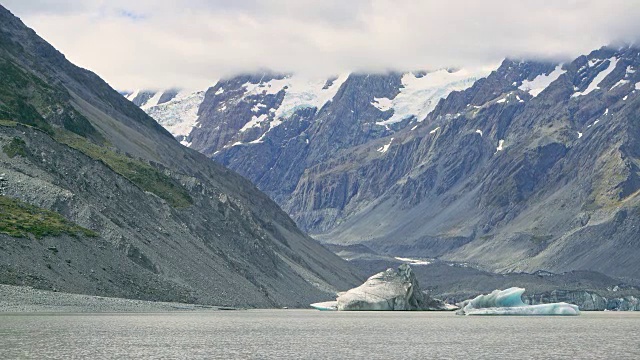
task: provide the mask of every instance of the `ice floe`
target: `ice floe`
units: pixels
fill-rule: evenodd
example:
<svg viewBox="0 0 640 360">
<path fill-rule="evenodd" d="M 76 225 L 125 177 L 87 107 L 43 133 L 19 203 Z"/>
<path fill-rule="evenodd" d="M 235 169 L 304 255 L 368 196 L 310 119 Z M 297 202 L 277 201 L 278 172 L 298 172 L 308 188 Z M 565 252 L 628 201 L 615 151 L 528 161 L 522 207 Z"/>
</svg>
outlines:
<svg viewBox="0 0 640 360">
<path fill-rule="evenodd" d="M 496 290 L 489 294 L 484 295 L 480 295 L 473 299 L 463 302 L 457 312 L 458 315 L 579 315 L 580 313 L 578 306 L 562 302 L 558 303 L 531 305 L 524 304 L 521 297 L 525 290 L 524 288 L 513 287 L 505 290 Z"/>
</svg>

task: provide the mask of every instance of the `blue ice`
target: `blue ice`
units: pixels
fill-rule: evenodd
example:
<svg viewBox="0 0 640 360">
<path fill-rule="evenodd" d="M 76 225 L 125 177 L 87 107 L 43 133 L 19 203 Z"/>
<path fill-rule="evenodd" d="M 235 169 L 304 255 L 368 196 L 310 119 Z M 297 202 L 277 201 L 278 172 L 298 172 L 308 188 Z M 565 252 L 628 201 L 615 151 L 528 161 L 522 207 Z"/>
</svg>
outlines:
<svg viewBox="0 0 640 360">
<path fill-rule="evenodd" d="M 461 309 L 456 313 L 462 315 L 579 315 L 580 313 L 578 306 L 566 303 L 557 303 L 533 305 L 528 305 L 522 302 L 521 297 L 525 290 L 524 288 L 513 287 L 505 290 L 496 290 L 489 294 L 484 295 L 480 295 L 473 299 L 465 301 L 461 305 Z"/>
</svg>

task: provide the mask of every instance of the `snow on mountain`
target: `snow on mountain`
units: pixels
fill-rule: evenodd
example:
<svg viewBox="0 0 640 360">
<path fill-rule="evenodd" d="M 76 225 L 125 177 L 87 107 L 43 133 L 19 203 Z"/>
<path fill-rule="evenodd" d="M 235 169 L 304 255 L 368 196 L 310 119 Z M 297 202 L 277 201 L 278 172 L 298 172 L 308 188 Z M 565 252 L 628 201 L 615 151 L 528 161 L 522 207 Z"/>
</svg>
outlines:
<svg viewBox="0 0 640 360">
<path fill-rule="evenodd" d="M 259 115 L 261 116 L 255 116 L 255 114 L 249 122 L 248 122 L 239 130 L 241 133 L 255 127 L 259 127 L 261 123 L 268 119 L 268 115 L 264 114 Z"/>
<path fill-rule="evenodd" d="M 274 95 L 284 90 L 285 94 L 284 98 L 279 106 L 274 110 L 274 115 L 269 123 L 271 129 L 281 124 L 285 119 L 289 117 L 298 110 L 306 108 L 315 108 L 319 110 L 334 97 L 340 87 L 348 78 L 349 74 L 343 74 L 334 79 L 312 79 L 294 75 L 289 75 L 281 79 L 274 79 L 264 82 L 255 83 L 247 82 L 243 86 L 246 90 L 244 96 L 245 98 L 258 95 Z M 255 127 L 267 120 L 267 115 L 253 116 L 251 120 L 239 131 L 243 132 L 252 127 Z M 252 110 L 256 113 L 260 111 L 260 105 L 265 106 L 264 104 L 256 104 Z"/>
<path fill-rule="evenodd" d="M 157 105 L 150 105 L 153 101 L 151 100 L 141 107 L 160 124 L 176 137 L 187 136 L 196 125 L 198 114 L 198 109 L 204 98 L 204 91 L 197 91 L 195 92 L 179 92 L 174 98 L 167 102 Z M 162 92 L 158 92 L 152 99 L 159 99 Z M 189 145 L 183 139 L 183 145 Z"/>
<path fill-rule="evenodd" d="M 380 98 L 374 97 L 374 101 L 370 103 L 382 112 L 387 111 L 393 108 L 393 101 L 387 98 Z"/>
<path fill-rule="evenodd" d="M 284 79 L 287 89 L 285 96 L 280 106 L 275 113 L 276 118 L 285 118 L 289 116 L 299 109 L 304 108 L 310 108 L 314 107 L 320 109 L 329 101 L 333 99 L 341 85 L 345 82 L 350 74 L 343 74 L 334 79 L 328 80 L 310 80 L 294 76 Z"/>
<path fill-rule="evenodd" d="M 159 104 L 161 96 L 163 95 L 163 91 L 158 91 L 146 102 L 140 107 L 144 110 L 148 109 Z"/>
<path fill-rule="evenodd" d="M 581 92 L 577 92 L 572 95 L 572 97 L 575 97 L 587 95 L 596 90 L 600 89 L 599 85 L 616 67 L 619 59 L 615 56 L 608 59 L 609 63 L 608 67 L 600 72 L 589 84 L 585 90 Z M 593 62 L 594 66 L 598 63 L 594 63 L 593 60 L 589 62 L 590 67 Z"/>
<path fill-rule="evenodd" d="M 526 80 L 522 82 L 522 85 L 518 88 L 521 90 L 526 91 L 534 97 L 535 97 L 543 91 L 552 83 L 558 79 L 562 74 L 566 73 L 566 70 L 563 70 L 563 64 L 559 64 L 550 74 L 542 74 L 530 81 Z"/>
<path fill-rule="evenodd" d="M 418 121 L 422 121 L 435 107 L 439 101 L 453 91 L 459 91 L 464 90 L 470 87 L 480 78 L 487 76 L 494 69 L 485 68 L 474 70 L 464 70 L 451 71 L 443 69 L 429 73 L 423 76 L 417 76 L 412 72 L 404 74 L 402 78 L 402 87 L 399 94 L 392 99 L 376 99 L 377 105 L 373 105 L 384 111 L 381 107 L 383 103 L 386 110 L 392 109 L 394 112 L 391 118 L 376 123 L 379 125 L 388 125 L 400 122 L 414 116 Z"/>
<path fill-rule="evenodd" d="M 135 90 L 135 91 L 125 96 L 128 99 L 126 100 L 132 101 L 137 97 L 140 91 L 139 90 Z"/>
<path fill-rule="evenodd" d="M 235 78 L 218 81 L 212 89 L 217 91 L 209 95 L 215 103 L 215 111 L 223 122 L 227 116 L 233 116 L 236 135 L 229 138 L 219 147 L 228 147 L 240 141 L 253 144 L 261 143 L 267 133 L 287 121 L 299 110 L 315 108 L 317 112 L 334 99 L 339 90 L 352 74 L 345 73 L 333 78 L 311 78 L 298 75 L 250 77 L 240 77 L 236 79 L 246 79 L 235 83 Z M 494 68 L 481 68 L 472 70 L 440 70 L 428 73 L 410 73 L 401 74 L 401 83 L 396 96 L 382 97 L 374 96 L 371 105 L 383 112 L 392 111 L 386 120 L 372 119 L 373 123 L 387 127 L 392 124 L 411 118 L 421 121 L 432 111 L 440 100 L 447 97 L 451 92 L 467 89 L 478 79 L 487 75 Z M 199 110 L 205 99 L 206 91 L 198 91 L 190 93 L 182 91 L 144 91 L 138 90 L 125 97 L 139 106 L 187 146 L 191 145 L 189 137 L 198 122 Z M 246 104 L 249 110 L 240 110 Z"/>
<path fill-rule="evenodd" d="M 391 145 L 394 139 L 395 138 L 391 138 L 389 142 L 376 150 L 381 153 L 386 153 Z"/>
</svg>

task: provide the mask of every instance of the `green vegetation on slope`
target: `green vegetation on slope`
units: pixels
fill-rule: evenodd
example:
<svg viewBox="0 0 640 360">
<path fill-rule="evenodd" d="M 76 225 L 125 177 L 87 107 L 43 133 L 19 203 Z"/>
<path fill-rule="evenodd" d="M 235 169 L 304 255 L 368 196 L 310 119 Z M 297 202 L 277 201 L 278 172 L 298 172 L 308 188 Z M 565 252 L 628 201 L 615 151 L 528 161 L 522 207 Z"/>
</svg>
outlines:
<svg viewBox="0 0 640 360">
<path fill-rule="evenodd" d="M 92 237 L 98 236 L 95 232 L 82 227 L 67 220 L 57 213 L 22 202 L 18 200 L 9 198 L 4 196 L 0 196 L 0 233 L 6 234 L 15 237 L 26 237 L 30 234 L 38 238 L 46 236 L 59 236 L 63 234 L 74 236 L 82 235 Z"/>
<path fill-rule="evenodd" d="M 3 150 L 11 159 L 18 155 L 24 157 L 28 157 L 28 150 L 24 141 L 20 138 L 14 137 L 10 143 L 3 146 Z"/>
<path fill-rule="evenodd" d="M 50 85 L 38 77 L 21 69 L 17 65 L 6 59 L 0 59 L 0 118 L 10 119 L 26 125 L 35 127 L 51 135 L 53 131 L 52 124 L 60 126 L 81 136 L 88 138 L 97 143 L 104 143 L 104 138 L 91 124 L 87 119 L 73 108 L 70 103 L 70 96 L 64 88 Z"/>
<path fill-rule="evenodd" d="M 123 176 L 143 190 L 153 193 L 166 201 L 173 207 L 186 207 L 192 205 L 192 199 L 185 188 L 173 179 L 147 163 L 117 153 L 107 148 L 107 142 L 88 120 L 71 105 L 70 96 L 66 89 L 53 83 L 49 84 L 34 74 L 23 70 L 10 60 L 0 58 L 0 120 L 0 125 L 13 127 L 18 123 L 38 129 L 54 137 L 56 141 L 67 145 L 94 159 L 101 161 L 117 173 Z M 3 147 L 3 151 L 11 158 L 18 156 L 28 157 L 29 152 L 24 140 L 15 137 L 11 142 Z"/>
<path fill-rule="evenodd" d="M 79 136 L 67 132 L 57 131 L 55 138 L 58 142 L 65 144 L 77 150 L 94 159 L 101 161 L 115 172 L 123 176 L 143 190 L 153 193 L 166 201 L 172 206 L 177 208 L 190 206 L 193 202 L 187 190 L 170 177 L 164 174 L 159 170 L 143 162 L 112 151 L 107 148 L 96 145 Z"/>
</svg>

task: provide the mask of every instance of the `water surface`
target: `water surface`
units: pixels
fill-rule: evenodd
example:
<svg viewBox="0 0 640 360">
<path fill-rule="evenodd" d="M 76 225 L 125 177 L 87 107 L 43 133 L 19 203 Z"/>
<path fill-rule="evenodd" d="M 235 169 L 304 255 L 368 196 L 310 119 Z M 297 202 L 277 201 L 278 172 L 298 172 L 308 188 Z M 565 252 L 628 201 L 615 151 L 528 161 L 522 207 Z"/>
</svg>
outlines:
<svg viewBox="0 0 640 360">
<path fill-rule="evenodd" d="M 0 358 L 102 358 L 106 359 L 139 358 L 196 359 L 227 358 L 354 358 L 377 359 L 402 358 L 512 358 L 524 359 L 565 358 L 640 359 L 640 313 L 620 312 L 585 313 L 577 317 L 461 317 L 450 313 L 418 312 L 321 312 L 313 310 L 251 310 L 247 311 L 229 311 L 147 314 L 0 314 Z"/>
</svg>

